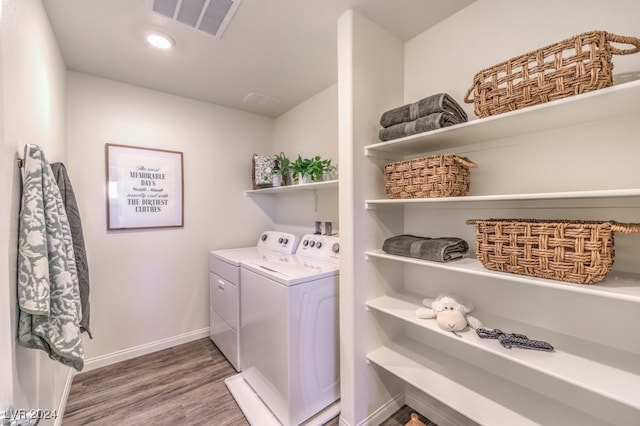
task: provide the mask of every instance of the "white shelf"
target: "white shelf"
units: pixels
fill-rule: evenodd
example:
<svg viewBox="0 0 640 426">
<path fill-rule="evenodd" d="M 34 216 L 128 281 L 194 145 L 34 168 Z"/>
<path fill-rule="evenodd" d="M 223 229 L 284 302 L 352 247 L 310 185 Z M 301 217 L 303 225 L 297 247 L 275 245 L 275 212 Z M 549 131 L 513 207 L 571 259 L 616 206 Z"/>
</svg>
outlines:
<svg viewBox="0 0 640 426">
<path fill-rule="evenodd" d="M 481 119 L 474 120 L 457 125 L 390 141 L 365 146 L 365 155 L 379 157 L 391 154 L 408 156 L 433 151 L 458 147 L 541 131 L 556 129 L 626 116 L 640 116 L 640 79 L 626 83 L 595 91 Z"/>
<path fill-rule="evenodd" d="M 567 424 L 596 425 L 602 422 L 543 395 L 532 391 L 522 386 L 506 380 L 446 354 L 407 338 L 403 338 L 396 343 L 381 347 L 369 353 L 366 359 L 400 378 L 409 384 L 418 388 L 479 424 L 490 425 L 514 425 Z"/>
<path fill-rule="evenodd" d="M 246 195 L 250 196 L 258 194 L 276 194 L 299 191 L 311 191 L 323 189 L 329 189 L 338 187 L 338 180 L 332 180 L 328 181 L 316 182 L 304 184 L 295 184 L 277 187 L 264 188 L 260 189 L 244 191 Z"/>
<path fill-rule="evenodd" d="M 585 201 L 589 202 L 589 206 L 593 206 L 594 203 L 602 202 L 609 206 L 611 205 L 611 199 L 618 199 L 620 200 L 640 197 L 640 188 L 630 188 L 628 189 L 617 189 L 561 192 L 541 193 L 503 194 L 454 197 L 430 198 L 396 199 L 374 199 L 366 200 L 366 208 L 371 209 L 390 206 L 411 206 L 422 205 L 432 207 L 432 206 L 447 205 L 477 204 L 479 207 L 486 204 L 497 204 L 501 202 L 518 202 L 535 201 L 537 206 L 540 206 L 539 202 L 544 201 L 551 203 L 563 203 L 566 205 L 572 205 L 579 206 Z"/>
<path fill-rule="evenodd" d="M 562 348 L 550 341 L 556 350 L 552 352 L 543 352 L 520 349 L 505 350 L 495 339 L 482 339 L 471 329 L 460 332 L 461 338 L 439 328 L 434 320 L 418 319 L 415 314 L 417 308 L 423 307 L 421 300 L 404 295 L 387 295 L 367 302 L 368 307 L 400 319 L 434 333 L 445 336 L 460 344 L 467 345 L 572 385 L 586 391 L 611 400 L 636 410 L 640 410 L 640 377 L 638 373 L 640 362 L 638 358 L 610 348 L 602 359 L 598 361 L 594 355 L 600 350 L 592 344 L 582 341 L 579 348 L 566 347 Z M 500 324 L 486 324 L 490 328 L 499 328 L 506 331 L 518 332 L 518 325 L 503 318 Z M 556 339 L 567 347 L 571 345 L 560 336 Z M 626 371 L 618 366 L 629 365 L 633 371 Z M 545 393 L 544 384 L 542 389 L 533 390 Z M 582 352 L 591 358 L 579 356 Z"/>
<path fill-rule="evenodd" d="M 623 273 L 611 271 L 604 280 L 597 284 L 578 284 L 501 272 L 492 271 L 483 267 L 481 262 L 472 258 L 466 258 L 446 263 L 427 261 L 419 259 L 388 254 L 381 250 L 372 250 L 364 252 L 368 258 L 376 258 L 433 268 L 442 269 L 468 274 L 513 282 L 519 284 L 523 284 L 551 288 L 556 290 L 573 292 L 627 301 L 636 303 L 640 303 L 640 275 Z"/>
</svg>

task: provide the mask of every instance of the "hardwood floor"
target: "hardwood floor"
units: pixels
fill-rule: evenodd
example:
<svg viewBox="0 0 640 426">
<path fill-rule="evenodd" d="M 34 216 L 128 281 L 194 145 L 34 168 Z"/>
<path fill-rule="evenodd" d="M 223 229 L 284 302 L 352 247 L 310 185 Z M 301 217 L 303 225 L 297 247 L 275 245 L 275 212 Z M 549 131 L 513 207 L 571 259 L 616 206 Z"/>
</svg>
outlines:
<svg viewBox="0 0 640 426">
<path fill-rule="evenodd" d="M 192 342 L 76 375 L 73 381 L 61 426 L 113 425 L 122 426 L 136 425 L 173 426 L 207 425 L 224 426 L 243 426 L 249 424 L 224 383 L 224 379 L 237 373 L 208 337 Z M 403 426 L 410 420 L 411 408 L 405 405 L 381 425 L 386 426 Z M 428 426 L 436 426 L 421 415 L 420 420 Z M 325 426 L 337 426 L 339 421 L 336 417 Z"/>
<path fill-rule="evenodd" d="M 249 425 L 224 383 L 224 379 L 237 373 L 207 337 L 185 344 L 76 375 L 73 381 L 62 423 L 63 426 L 108 425 L 126 426 L 131 425 L 221 425 L 238 426 Z"/>
</svg>

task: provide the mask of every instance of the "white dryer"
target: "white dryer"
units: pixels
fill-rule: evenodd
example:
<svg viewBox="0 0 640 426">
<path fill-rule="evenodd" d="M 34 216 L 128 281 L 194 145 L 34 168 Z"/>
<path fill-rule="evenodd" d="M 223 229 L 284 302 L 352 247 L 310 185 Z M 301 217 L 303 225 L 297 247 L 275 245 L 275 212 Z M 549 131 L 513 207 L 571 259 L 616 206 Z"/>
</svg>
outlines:
<svg viewBox="0 0 640 426">
<path fill-rule="evenodd" d="M 266 231 L 261 234 L 255 247 L 227 249 L 210 251 L 209 258 L 210 304 L 210 338 L 237 371 L 241 371 L 240 354 L 240 297 L 241 289 L 240 262 L 245 260 L 265 258 L 277 254 L 290 254 L 295 252 L 300 238 L 293 234 L 274 231 Z"/>
<path fill-rule="evenodd" d="M 262 259 L 249 260 L 241 262 L 241 279 L 242 283 L 241 302 L 241 346 L 243 371 L 240 375 L 281 424 L 286 426 L 302 424 L 332 406 L 339 406 L 339 364 L 338 317 L 339 247 L 338 237 L 319 235 L 305 235 L 301 240 L 295 255 L 285 255 Z M 247 405 L 238 400 L 241 409 Z M 320 424 L 338 413 L 334 411 L 329 418 L 323 420 Z"/>
</svg>

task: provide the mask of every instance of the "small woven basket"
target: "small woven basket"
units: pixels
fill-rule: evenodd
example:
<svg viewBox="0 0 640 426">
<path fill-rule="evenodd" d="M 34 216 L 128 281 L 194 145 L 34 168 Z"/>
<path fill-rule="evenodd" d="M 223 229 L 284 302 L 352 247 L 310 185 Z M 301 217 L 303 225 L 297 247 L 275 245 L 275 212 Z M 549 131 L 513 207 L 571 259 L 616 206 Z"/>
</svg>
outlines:
<svg viewBox="0 0 640 426">
<path fill-rule="evenodd" d="M 591 31 L 515 57 L 478 72 L 473 79 L 473 84 L 465 94 L 464 103 L 474 103 L 474 115 L 482 118 L 587 92 L 611 86 L 613 82 L 612 73 L 612 55 L 626 55 L 640 52 L 640 38 L 621 36 L 602 31 Z M 611 42 L 629 44 L 635 47 L 628 49 L 619 49 L 612 46 Z"/>
<path fill-rule="evenodd" d="M 392 199 L 427 198 L 464 196 L 468 193 L 470 185 L 470 173 L 469 168 L 474 168 L 478 166 L 465 157 L 454 154 L 440 154 L 386 164 L 384 168 L 385 190 L 388 197 Z"/>
<path fill-rule="evenodd" d="M 614 259 L 614 232 L 631 233 L 640 231 L 640 224 L 625 224 L 612 221 L 605 222 L 560 220 L 554 221 L 519 219 L 489 219 L 485 220 L 473 219 L 465 223 L 476 225 L 476 256 L 487 269 L 582 284 L 592 284 L 602 281 L 613 265 Z"/>
</svg>

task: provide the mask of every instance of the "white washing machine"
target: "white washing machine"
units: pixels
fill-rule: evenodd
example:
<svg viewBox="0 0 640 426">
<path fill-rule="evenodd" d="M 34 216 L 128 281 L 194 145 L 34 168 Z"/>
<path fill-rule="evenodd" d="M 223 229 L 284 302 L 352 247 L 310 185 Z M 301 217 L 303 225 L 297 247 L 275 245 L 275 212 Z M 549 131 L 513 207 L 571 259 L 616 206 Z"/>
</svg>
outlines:
<svg viewBox="0 0 640 426">
<path fill-rule="evenodd" d="M 339 353 L 338 327 L 339 243 L 337 236 L 305 235 L 301 240 L 295 255 L 283 255 L 270 258 L 241 261 L 241 279 L 242 283 L 241 302 L 241 347 L 243 371 L 241 375 L 244 380 L 282 425 L 300 425 L 332 406 L 338 409 L 320 423 L 324 423 L 339 412 Z M 247 405 L 238 400 L 241 409 Z"/>
<path fill-rule="evenodd" d="M 277 254 L 289 254 L 294 253 L 300 239 L 295 235 L 288 233 L 273 231 L 266 231 L 261 234 L 256 246 L 251 247 L 217 250 L 211 251 L 209 255 L 210 301 L 210 338 L 237 371 L 241 371 L 240 354 L 240 297 L 241 289 L 240 262 L 245 260 L 265 258 Z"/>
</svg>

